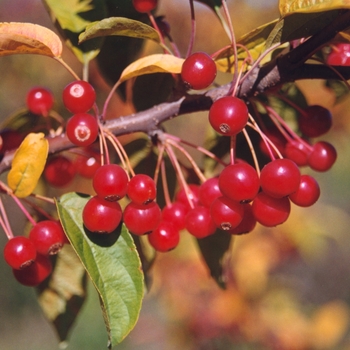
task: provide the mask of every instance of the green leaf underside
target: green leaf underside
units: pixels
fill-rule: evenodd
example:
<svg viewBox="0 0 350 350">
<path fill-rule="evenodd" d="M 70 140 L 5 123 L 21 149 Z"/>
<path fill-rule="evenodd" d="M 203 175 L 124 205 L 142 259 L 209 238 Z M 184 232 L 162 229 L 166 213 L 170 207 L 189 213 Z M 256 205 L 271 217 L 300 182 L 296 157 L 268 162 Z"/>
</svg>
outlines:
<svg viewBox="0 0 350 350">
<path fill-rule="evenodd" d="M 60 219 L 68 237 L 94 284 L 101 298 L 101 305 L 111 346 L 121 342 L 132 329 L 136 323 L 140 311 L 143 294 L 143 275 L 141 269 L 141 264 L 133 240 L 123 224 L 119 229 L 121 230 L 120 235 L 116 241 L 112 244 L 108 243 L 113 234 L 119 235 L 119 232 L 114 232 L 106 237 L 96 234 L 92 234 L 91 238 L 96 237 L 95 243 L 88 236 L 89 233 L 85 231 L 82 221 L 82 211 L 86 203 L 90 197 L 74 193 L 67 193 L 61 197 L 57 204 Z M 106 244 L 96 244 L 97 240 L 103 243 L 105 239 Z"/>
<path fill-rule="evenodd" d="M 98 37 L 114 35 L 119 36 L 124 36 L 142 39 L 149 39 L 154 41 L 160 44 L 160 38 L 157 31 L 155 29 L 148 25 L 139 21 L 127 18 L 121 17 L 111 17 L 92 23 L 87 26 L 85 31 L 79 36 L 79 42 Z"/>
</svg>

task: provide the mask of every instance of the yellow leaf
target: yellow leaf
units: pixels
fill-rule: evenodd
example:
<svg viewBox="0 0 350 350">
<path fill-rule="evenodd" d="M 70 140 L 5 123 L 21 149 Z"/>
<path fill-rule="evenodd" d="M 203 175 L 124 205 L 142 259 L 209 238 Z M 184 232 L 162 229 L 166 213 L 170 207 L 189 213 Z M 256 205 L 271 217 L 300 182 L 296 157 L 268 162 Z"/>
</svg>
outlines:
<svg viewBox="0 0 350 350">
<path fill-rule="evenodd" d="M 132 63 L 127 67 L 123 71 L 120 78 L 120 82 L 122 82 L 135 77 L 147 74 L 158 73 L 170 73 L 177 74 L 181 73 L 181 70 L 184 59 L 175 57 L 171 55 L 165 54 L 154 54 L 142 58 Z"/>
<path fill-rule="evenodd" d="M 29 133 L 15 153 L 12 163 L 12 166 L 7 178 L 9 187 L 11 188 L 16 196 L 22 198 L 26 197 L 32 193 L 35 188 L 40 177 L 44 169 L 48 153 L 48 143 L 43 133 Z"/>
<path fill-rule="evenodd" d="M 90 22 L 86 20 L 79 15 L 80 13 L 89 11 L 95 8 L 91 5 L 91 0 L 81 0 L 83 1 L 75 0 L 59 0 L 61 1 L 53 0 L 45 0 L 46 4 L 50 9 L 51 14 L 59 23 L 62 29 L 66 29 L 76 33 L 82 32 Z"/>
<path fill-rule="evenodd" d="M 289 14 L 297 12 L 303 13 L 320 12 L 333 10 L 340 9 L 350 9 L 350 4 L 348 0 L 310 0 L 279 0 L 279 10 L 282 17 Z"/>
<path fill-rule="evenodd" d="M 52 31 L 42 26 L 30 23 L 22 23 L 13 22 L 9 23 L 0 23 L 0 56 L 15 54 L 38 54 L 53 57 L 60 57 L 62 52 L 62 43 L 59 37 Z"/>
</svg>

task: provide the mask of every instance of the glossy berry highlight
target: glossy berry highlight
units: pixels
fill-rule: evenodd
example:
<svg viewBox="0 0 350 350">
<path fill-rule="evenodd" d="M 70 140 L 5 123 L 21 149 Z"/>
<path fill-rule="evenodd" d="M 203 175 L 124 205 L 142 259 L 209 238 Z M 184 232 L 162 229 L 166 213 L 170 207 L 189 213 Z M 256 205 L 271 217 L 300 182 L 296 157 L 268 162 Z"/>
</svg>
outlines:
<svg viewBox="0 0 350 350">
<path fill-rule="evenodd" d="M 84 113 L 90 110 L 93 106 L 96 98 L 96 94 L 94 89 L 91 84 L 85 81 L 81 80 L 77 80 L 70 83 L 64 88 L 62 96 L 63 102 L 66 108 L 71 112 L 75 114 L 78 113 Z"/>
<path fill-rule="evenodd" d="M 187 86 L 192 89 L 197 90 L 205 89 L 211 85 L 215 79 L 217 72 L 216 65 L 214 61 L 209 55 L 204 52 L 196 52 L 186 58 L 182 66 L 181 73 L 182 79 Z"/>
</svg>

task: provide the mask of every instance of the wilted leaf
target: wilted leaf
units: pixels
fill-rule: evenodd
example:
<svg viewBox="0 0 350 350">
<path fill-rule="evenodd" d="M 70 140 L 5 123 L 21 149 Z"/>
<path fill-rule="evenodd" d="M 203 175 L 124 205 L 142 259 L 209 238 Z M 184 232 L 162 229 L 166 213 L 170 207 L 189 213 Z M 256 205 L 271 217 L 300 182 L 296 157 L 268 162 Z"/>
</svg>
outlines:
<svg viewBox="0 0 350 350">
<path fill-rule="evenodd" d="M 198 245 L 200 249 L 202 255 L 210 271 L 210 274 L 221 288 L 225 288 L 226 284 L 223 274 L 223 260 L 225 253 L 229 250 L 231 243 L 232 235 L 220 230 L 217 230 L 216 233 L 207 237 L 197 240 Z"/>
<path fill-rule="evenodd" d="M 57 58 L 61 56 L 62 50 L 62 44 L 60 38 L 52 31 L 42 26 L 30 23 L 19 23 L 14 22 L 10 23 L 0 23 L 0 56 L 16 54 L 38 54 Z"/>
<path fill-rule="evenodd" d="M 16 196 L 22 198 L 29 196 L 35 188 L 45 166 L 48 153 L 48 143 L 43 133 L 29 133 L 24 140 L 16 152 L 13 159 L 11 169 L 8 174 L 7 178 L 9 187 L 11 188 Z"/>
<path fill-rule="evenodd" d="M 127 67 L 123 71 L 120 78 L 120 82 L 123 82 L 129 79 L 146 74 L 159 73 L 170 73 L 177 74 L 181 73 L 181 70 L 184 59 L 176 57 L 171 55 L 165 54 L 154 54 L 139 59 L 131 64 Z"/>
<path fill-rule="evenodd" d="M 297 12 L 304 13 L 318 12 L 327 11 L 338 9 L 350 9 L 350 3 L 346 0 L 331 0 L 333 1 L 325 0 L 308 1 L 294 0 L 279 0 L 279 9 L 281 16 L 284 16 L 293 13 Z"/>
<path fill-rule="evenodd" d="M 47 319 L 52 322 L 56 330 L 61 341 L 65 340 L 69 331 L 77 316 L 85 300 L 86 294 L 86 272 L 77 255 L 70 245 L 65 245 L 58 255 L 54 265 L 54 271 L 49 280 L 44 287 L 40 286 L 39 295 L 39 303 Z"/>
<path fill-rule="evenodd" d="M 60 219 L 71 243 L 88 273 L 100 296 L 102 308 L 110 342 L 110 347 L 121 342 L 132 329 L 137 321 L 143 296 L 143 277 L 140 261 L 133 241 L 125 226 L 121 225 L 116 231 L 108 235 L 99 235 L 89 232 L 84 228 L 82 220 L 82 210 L 90 197 L 73 193 L 69 193 L 62 196 L 57 205 Z"/>
<path fill-rule="evenodd" d="M 107 18 L 97 22 L 92 23 L 87 26 L 85 31 L 79 36 L 79 43 L 96 37 L 107 36 L 115 35 L 116 36 L 124 36 L 143 39 L 149 39 L 159 43 L 160 39 L 158 32 L 152 27 L 142 22 L 135 20 L 127 18 L 121 17 L 114 17 L 110 18 Z"/>
</svg>

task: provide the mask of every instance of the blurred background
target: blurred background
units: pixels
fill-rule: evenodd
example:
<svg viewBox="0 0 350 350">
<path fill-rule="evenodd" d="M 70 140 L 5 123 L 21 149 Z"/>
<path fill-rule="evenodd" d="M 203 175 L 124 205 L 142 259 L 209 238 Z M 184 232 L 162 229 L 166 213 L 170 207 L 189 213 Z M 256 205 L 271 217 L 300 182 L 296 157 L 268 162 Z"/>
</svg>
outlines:
<svg viewBox="0 0 350 350">
<path fill-rule="evenodd" d="M 291 216 L 285 224 L 273 229 L 258 227 L 251 234 L 235 238 L 230 257 L 225 260 L 232 281 L 224 291 L 212 280 L 196 249 L 195 242 L 183 233 L 180 247 L 169 253 L 159 255 L 152 272 L 152 288 L 146 295 L 138 324 L 122 344 L 114 348 L 120 350 L 276 350 L 350 350 L 350 200 L 349 174 L 350 170 L 350 124 L 348 116 L 350 99 L 346 98 L 336 105 L 333 93 L 316 81 L 299 83 L 310 104 L 316 103 L 331 109 L 334 115 L 333 131 L 321 139 L 331 142 L 338 150 L 338 161 L 328 173 L 316 173 L 304 169 L 318 180 L 321 188 L 321 198 L 313 207 L 304 209 L 293 207 Z M 72 330 L 68 344 L 59 344 L 54 331 L 45 319 L 37 303 L 34 289 L 20 286 L 14 279 L 8 266 L 0 259 L 1 286 L 0 291 L 0 350 L 49 350 L 63 348 L 70 350 L 94 350 L 106 348 L 107 338 L 96 292 L 92 286 L 88 286 L 88 298 Z M 24 107 L 26 93 L 34 85 L 43 85 L 51 89 L 57 97 L 57 110 L 65 115 L 60 98 L 63 87 L 72 79 L 60 65 L 48 57 L 23 56 L 0 57 L 0 118 L 3 120 L 16 110 Z M 228 0 L 232 17 L 233 25 L 238 37 L 259 25 L 278 17 L 277 1 Z M 54 28 L 40 0 L 0 0 L 0 22 L 31 22 Z M 197 33 L 195 49 L 213 53 L 228 42 L 216 18 L 208 8 L 196 2 L 197 20 Z M 190 22 L 187 0 L 161 0 L 157 14 L 166 14 L 175 41 L 182 52 L 186 52 Z M 170 123 L 169 130 L 186 138 L 193 137 L 193 128 L 204 134 L 205 128 L 198 114 L 178 118 Z M 15 233 L 24 231 L 24 223 L 19 222 L 16 208 L 11 208 L 11 220 Z M 80 65 L 67 49 L 63 57 L 78 72 Z M 101 84 L 101 102 L 105 96 L 106 88 L 96 77 L 96 82 Z M 118 115 L 129 108 L 117 102 Z M 2 233 L 0 243 L 4 244 L 6 237 Z"/>
</svg>

